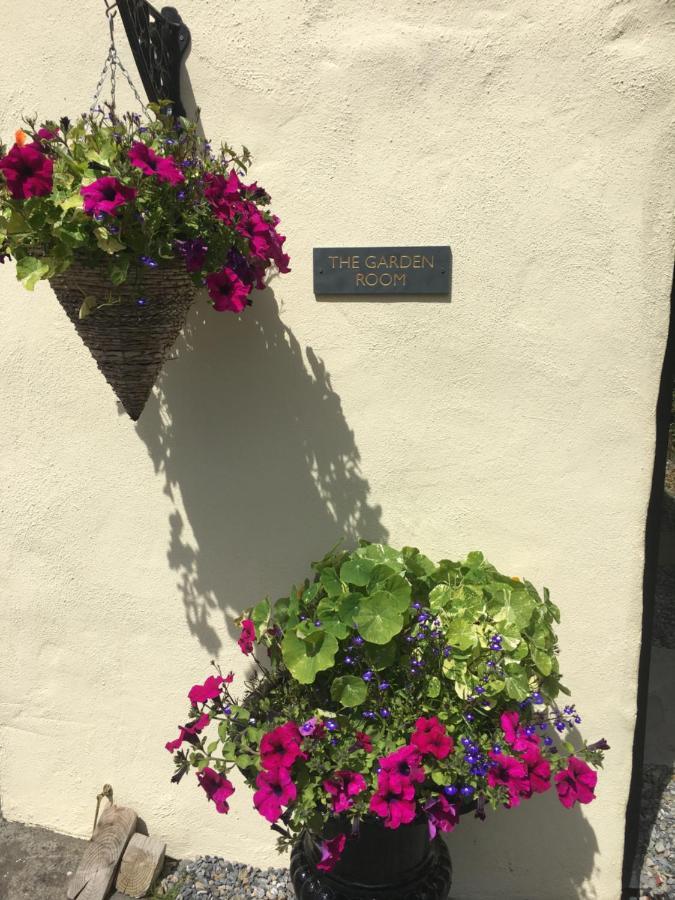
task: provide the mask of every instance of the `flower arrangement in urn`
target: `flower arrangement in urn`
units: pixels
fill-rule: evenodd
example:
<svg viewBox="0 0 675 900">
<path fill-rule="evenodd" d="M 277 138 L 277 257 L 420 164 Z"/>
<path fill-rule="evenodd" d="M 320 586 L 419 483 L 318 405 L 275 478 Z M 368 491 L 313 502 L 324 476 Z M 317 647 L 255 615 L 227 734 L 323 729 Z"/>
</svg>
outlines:
<svg viewBox="0 0 675 900">
<path fill-rule="evenodd" d="M 582 721 L 574 705 L 557 699 L 568 690 L 561 684 L 554 627 L 560 615 L 545 589 L 542 597 L 531 583 L 501 574 L 476 551 L 461 562 L 443 560 L 436 564 L 414 548 L 397 549 L 365 542 L 353 552 L 332 552 L 314 566 L 315 576 L 272 604 L 266 599 L 242 616 L 239 646 L 255 665 L 240 700 L 236 699 L 232 675 L 218 671 L 190 690 L 189 721 L 166 746 L 174 755 L 177 782 L 194 767 L 197 782 L 219 813 L 227 813 L 234 788 L 228 775 L 238 768 L 253 792 L 253 805 L 279 835 L 280 849 L 306 841 L 301 884 L 337 871 L 366 825 L 393 832 L 423 823 L 429 839 L 458 827 L 462 815 L 471 812 L 483 820 L 489 808 L 512 808 L 552 790 L 565 808 L 592 802 L 606 741 L 584 744 L 575 729 Z"/>
<path fill-rule="evenodd" d="M 40 279 L 49 279 L 68 314 L 95 356 L 101 336 L 87 340 L 91 328 L 107 329 L 109 340 L 123 317 L 126 340 L 98 365 L 116 390 L 115 375 L 105 369 L 133 346 L 143 328 L 153 331 L 162 317 L 174 320 L 161 340 L 160 362 L 182 326 L 197 287 L 205 287 L 214 310 L 241 313 L 251 301 L 252 290 L 264 288 L 269 271 L 289 272 L 289 259 L 283 248 L 285 238 L 277 232 L 278 218 L 268 211 L 270 199 L 263 187 L 243 181 L 251 157 L 247 149 L 239 153 L 224 145 L 215 153 L 192 120 L 171 115 L 169 105 L 152 103 L 144 117 L 134 113 L 116 114 L 114 106 L 100 107 L 72 122 L 66 117 L 39 125 L 29 118 L 9 149 L 0 143 L 0 262 L 14 258 L 18 279 L 31 291 Z M 143 403 L 159 368 L 150 359 L 151 371 Z M 131 361 L 138 379 L 139 353 Z"/>
</svg>

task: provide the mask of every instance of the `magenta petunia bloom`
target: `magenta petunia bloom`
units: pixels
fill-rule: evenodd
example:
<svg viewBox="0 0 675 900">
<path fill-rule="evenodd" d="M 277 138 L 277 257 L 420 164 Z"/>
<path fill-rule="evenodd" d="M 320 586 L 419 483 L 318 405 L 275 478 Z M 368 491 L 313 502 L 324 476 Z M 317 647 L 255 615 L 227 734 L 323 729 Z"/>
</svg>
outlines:
<svg viewBox="0 0 675 900">
<path fill-rule="evenodd" d="M 438 795 L 427 802 L 423 808 L 428 820 L 429 836 L 432 841 L 436 835 L 437 831 L 441 831 L 446 833 L 452 831 L 459 824 L 459 817 L 458 806 L 450 803 L 443 795 Z"/>
<path fill-rule="evenodd" d="M 342 833 L 331 839 L 322 841 L 320 845 L 321 854 L 321 858 L 316 866 L 318 870 L 328 872 L 332 870 L 341 857 L 346 843 L 346 835 Z"/>
<path fill-rule="evenodd" d="M 176 248 L 185 261 L 186 270 L 191 273 L 198 271 L 204 264 L 208 248 L 207 244 L 202 239 L 192 239 L 188 240 L 176 240 L 175 243 Z"/>
<path fill-rule="evenodd" d="M 366 751 L 367 752 L 372 752 L 373 748 L 372 740 L 370 736 L 366 733 L 359 731 L 355 731 L 355 738 L 357 747 Z"/>
<path fill-rule="evenodd" d="M 425 773 L 421 763 L 421 754 L 417 748 L 407 745 L 402 747 L 385 757 L 379 759 L 381 770 L 388 775 L 389 783 L 395 791 L 414 782 L 420 783 L 425 780 Z"/>
<path fill-rule="evenodd" d="M 287 769 L 278 768 L 273 770 L 259 772 L 256 778 L 256 785 L 258 789 L 254 794 L 253 801 L 255 807 L 260 814 L 270 822 L 273 823 L 279 819 L 282 813 L 282 807 L 287 806 L 297 798 L 297 790 Z"/>
<path fill-rule="evenodd" d="M 229 813 L 229 805 L 226 800 L 234 793 L 234 788 L 230 781 L 224 776 L 209 767 L 206 767 L 197 773 L 197 777 L 200 785 L 206 793 L 209 800 L 213 800 L 218 812 L 224 814 Z"/>
<path fill-rule="evenodd" d="M 42 127 L 37 131 L 37 138 L 48 141 L 53 140 L 57 138 L 59 129 L 53 130 Z"/>
<path fill-rule="evenodd" d="M 161 157 L 151 148 L 142 142 L 135 141 L 128 153 L 128 157 L 132 165 L 140 169 L 145 175 L 155 176 L 161 181 L 175 185 L 184 181 L 185 177 L 183 173 L 178 167 L 172 157 Z"/>
<path fill-rule="evenodd" d="M 241 312 L 245 307 L 250 289 L 237 275 L 232 269 L 225 267 L 218 272 L 207 275 L 206 282 L 208 292 L 214 302 L 213 306 L 218 311 L 224 311 Z"/>
<path fill-rule="evenodd" d="M 408 824 L 413 821 L 416 815 L 415 796 L 415 788 L 411 782 L 404 783 L 398 782 L 398 787 L 392 784 L 390 773 L 382 770 L 378 776 L 378 788 L 376 793 L 372 796 L 369 807 L 370 811 L 382 818 L 386 827 L 396 829 L 402 824 Z"/>
<path fill-rule="evenodd" d="M 35 144 L 29 144 L 21 146 L 15 144 L 6 156 L 0 160 L 0 169 L 3 173 L 6 180 L 7 187 L 13 199 L 25 199 L 38 196 L 45 196 L 51 193 L 53 186 L 53 162 L 41 152 L 40 148 Z"/>
<path fill-rule="evenodd" d="M 569 768 L 555 774 L 555 781 L 559 799 L 563 806 L 567 808 L 573 807 L 576 801 L 584 805 L 595 799 L 594 789 L 597 783 L 597 773 L 582 760 L 571 755 L 567 760 Z"/>
<path fill-rule="evenodd" d="M 280 768 L 290 769 L 297 758 L 307 758 L 301 748 L 302 735 L 295 722 L 289 722 L 265 734 L 261 740 L 259 750 L 263 768 L 269 770 Z"/>
<path fill-rule="evenodd" d="M 238 640 L 238 644 L 242 652 L 246 655 L 252 654 L 254 643 L 256 638 L 254 622 L 250 619 L 245 619 L 242 623 L 242 628 L 240 636 Z"/>
<path fill-rule="evenodd" d="M 411 742 L 423 755 L 430 754 L 440 760 L 444 759 L 454 751 L 454 740 L 448 736 L 444 725 L 435 717 L 428 718 L 420 717 L 415 722 L 415 731 L 411 738 Z"/>
<path fill-rule="evenodd" d="M 110 176 L 105 176 L 80 189 L 80 193 L 83 197 L 83 207 L 86 214 L 93 215 L 101 214 L 112 215 L 117 213 L 120 208 L 135 198 L 137 194 L 136 189 L 123 185 L 117 178 Z"/>
<path fill-rule="evenodd" d="M 354 797 L 366 789 L 366 782 L 361 774 L 344 770 L 335 772 L 331 778 L 323 781 L 324 790 L 333 797 L 332 808 L 334 813 L 344 812 L 352 806 Z"/>
<path fill-rule="evenodd" d="M 194 685 L 188 693 L 188 698 L 193 705 L 205 703 L 209 700 L 218 698 L 220 695 L 220 686 L 224 680 L 221 676 L 209 676 L 206 680 L 203 685 Z"/>
<path fill-rule="evenodd" d="M 521 758 L 527 768 L 527 779 L 528 785 L 522 795 L 527 798 L 531 797 L 532 793 L 543 793 L 550 789 L 551 785 L 551 767 L 549 761 L 543 757 L 539 749 L 535 747 L 532 747 L 521 754 Z"/>
<path fill-rule="evenodd" d="M 195 743 L 195 735 L 199 733 L 209 723 L 210 719 L 209 714 L 202 714 L 197 720 L 184 726 L 179 726 L 179 737 L 176 739 L 165 744 L 165 748 L 172 753 L 180 747 L 184 741 L 191 743 Z"/>
<path fill-rule="evenodd" d="M 491 751 L 489 756 L 493 763 L 487 775 L 487 782 L 490 787 L 503 786 L 507 788 L 509 795 L 509 806 L 514 807 L 519 805 L 521 795 L 528 790 L 527 767 L 520 759 Z"/>
<path fill-rule="evenodd" d="M 241 200 L 241 193 L 244 186 L 238 178 L 236 171 L 232 170 L 227 177 L 220 174 L 208 173 L 204 179 L 205 187 L 204 194 L 217 217 L 229 223 L 235 211 L 235 205 Z"/>
<path fill-rule="evenodd" d="M 536 734 L 528 735 L 524 729 L 519 725 L 520 719 L 518 712 L 514 711 L 511 711 L 502 713 L 500 720 L 501 727 L 504 734 L 505 742 L 516 752 L 526 751 L 539 746 L 540 740 Z"/>
</svg>

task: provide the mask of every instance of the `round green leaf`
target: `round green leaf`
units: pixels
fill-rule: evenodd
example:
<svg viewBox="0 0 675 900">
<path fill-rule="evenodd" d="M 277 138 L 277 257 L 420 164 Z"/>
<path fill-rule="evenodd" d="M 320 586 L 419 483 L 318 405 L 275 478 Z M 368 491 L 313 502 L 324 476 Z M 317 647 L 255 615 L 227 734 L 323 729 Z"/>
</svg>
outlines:
<svg viewBox="0 0 675 900">
<path fill-rule="evenodd" d="M 282 643 L 282 653 L 284 661 L 292 676 L 301 684 L 312 684 L 318 672 L 332 667 L 338 648 L 338 642 L 334 636 L 318 629 L 302 640 L 293 630 L 287 630 Z"/>
<path fill-rule="evenodd" d="M 332 682 L 331 689 L 331 698 L 345 707 L 355 707 L 360 705 L 365 701 L 367 694 L 367 687 L 365 683 L 361 678 L 350 675 L 337 678 Z"/>
<path fill-rule="evenodd" d="M 355 621 L 360 633 L 367 642 L 383 645 L 388 643 L 403 628 L 403 616 L 396 608 L 392 595 L 387 592 L 377 592 L 369 596 L 362 598 L 355 615 Z"/>
</svg>

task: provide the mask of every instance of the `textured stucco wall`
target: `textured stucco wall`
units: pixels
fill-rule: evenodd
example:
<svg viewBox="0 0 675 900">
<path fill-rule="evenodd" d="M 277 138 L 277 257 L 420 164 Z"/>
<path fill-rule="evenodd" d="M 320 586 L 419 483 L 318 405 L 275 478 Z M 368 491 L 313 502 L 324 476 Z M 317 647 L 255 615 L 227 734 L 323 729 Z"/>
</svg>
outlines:
<svg viewBox="0 0 675 900">
<path fill-rule="evenodd" d="M 287 0 L 255 3 L 184 0 L 178 5 L 194 36 L 187 71 L 209 135 L 255 151 L 254 176 L 271 191 L 293 259 L 293 274 L 277 280 L 241 320 L 199 308 L 139 426 L 119 416 L 111 393 L 45 284 L 26 295 L 6 265 L 0 272 L 0 544 L 3 561 L 0 674 L 0 793 L 4 816 L 86 836 L 100 786 L 111 781 L 119 802 L 132 804 L 174 855 L 210 852 L 258 863 L 276 861 L 273 837 L 241 791 L 228 818 L 219 817 L 192 784 L 170 785 L 171 761 L 162 746 L 184 714 L 184 691 L 207 673 L 210 658 L 244 671 L 225 616 L 305 575 L 305 564 L 345 534 L 416 544 L 435 557 L 481 548 L 499 567 L 549 586 L 562 611 L 562 668 L 584 717 L 585 734 L 606 737 L 613 746 L 594 806 L 567 814 L 552 797 L 463 826 L 452 836 L 458 897 L 617 900 L 635 704 L 645 514 L 653 454 L 653 412 L 666 331 L 672 248 L 673 5 L 655 0 L 455 0 Z M 0 133 L 10 137 L 23 113 L 76 114 L 87 106 L 107 45 L 101 3 L 7 3 L 0 40 Z M 454 248 L 452 303 L 316 302 L 311 290 L 311 248 L 317 245 L 448 243 Z"/>
</svg>

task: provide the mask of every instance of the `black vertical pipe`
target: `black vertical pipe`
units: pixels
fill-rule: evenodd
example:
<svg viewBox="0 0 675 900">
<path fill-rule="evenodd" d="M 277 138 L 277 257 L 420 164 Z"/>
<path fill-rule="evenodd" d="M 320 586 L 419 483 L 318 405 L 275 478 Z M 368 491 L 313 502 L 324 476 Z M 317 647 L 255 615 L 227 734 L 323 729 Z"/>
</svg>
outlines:
<svg viewBox="0 0 675 900">
<path fill-rule="evenodd" d="M 638 671 L 637 710 L 633 749 L 633 764 L 626 815 L 622 885 L 622 900 L 639 896 L 639 872 L 635 872 L 638 860 L 641 796 L 646 730 L 649 682 L 661 515 L 664 489 L 675 363 L 675 268 L 671 295 L 669 329 L 663 363 L 656 409 L 656 437 L 652 484 L 646 520 L 643 589 L 642 637 Z"/>
</svg>

